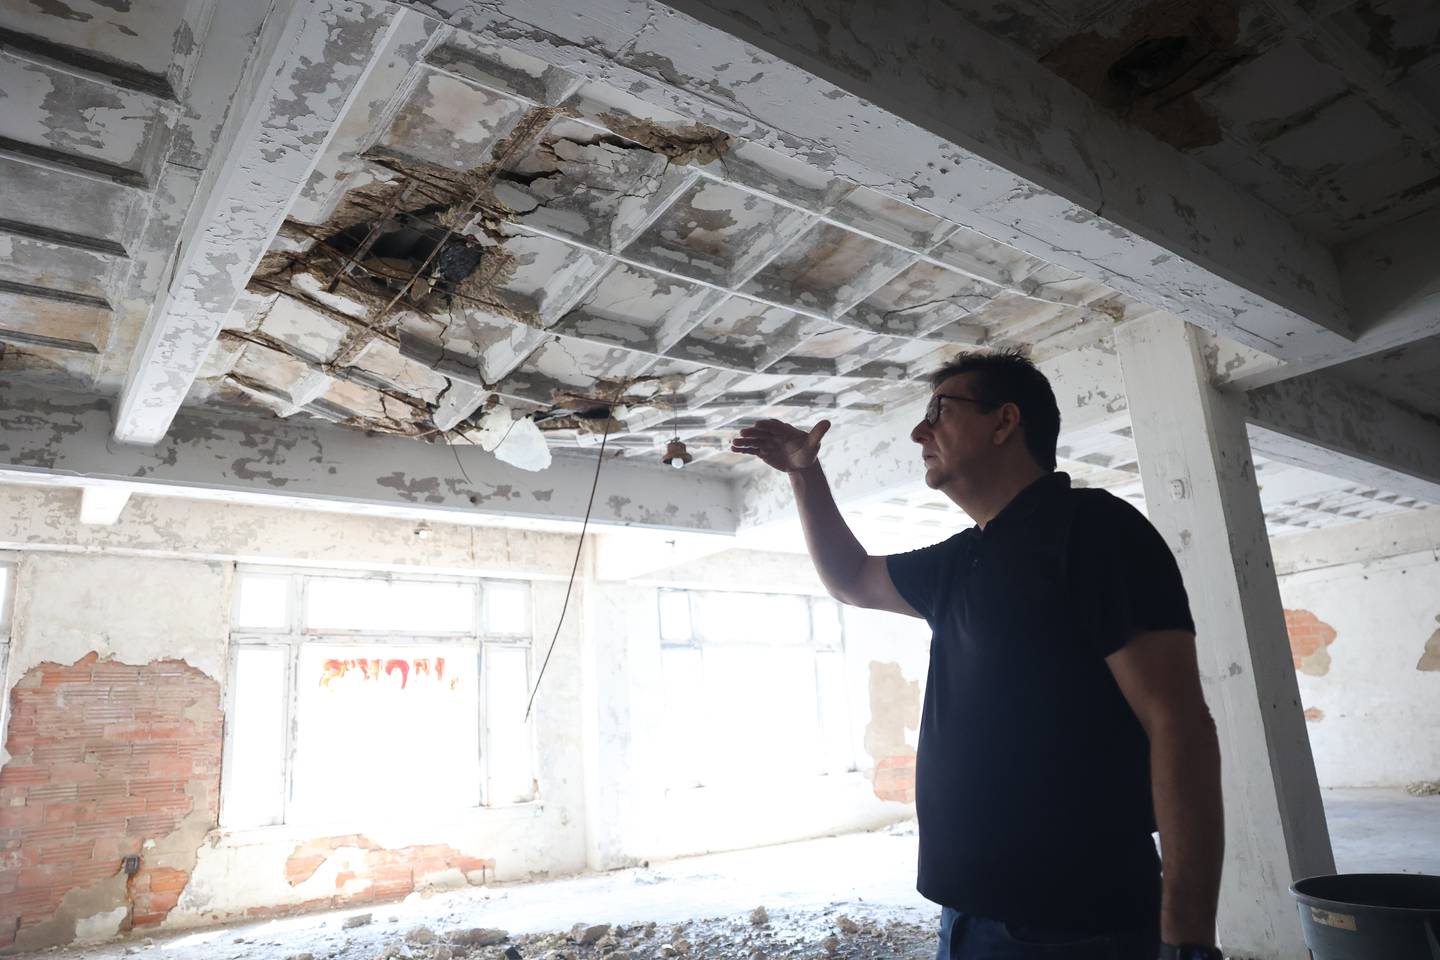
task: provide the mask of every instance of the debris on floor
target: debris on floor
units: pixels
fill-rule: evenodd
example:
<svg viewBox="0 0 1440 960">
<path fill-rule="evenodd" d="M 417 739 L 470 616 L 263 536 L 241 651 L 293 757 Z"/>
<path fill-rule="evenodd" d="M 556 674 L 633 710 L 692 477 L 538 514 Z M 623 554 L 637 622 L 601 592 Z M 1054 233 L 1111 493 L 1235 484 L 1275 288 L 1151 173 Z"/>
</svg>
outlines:
<svg viewBox="0 0 1440 960">
<path fill-rule="evenodd" d="M 76 950 L 66 956 L 91 960 L 129 956 L 157 960 L 371 960 L 799 960 L 803 958 L 838 958 L 842 960 L 929 960 L 935 953 L 935 924 L 902 918 L 890 910 L 859 920 L 832 910 L 768 911 L 762 905 L 746 916 L 700 919 L 668 924 L 650 922 L 625 925 L 580 921 L 560 931 L 512 935 L 500 929 L 459 927 L 439 931 L 423 925 L 405 931 L 397 919 L 371 925 L 369 913 L 354 916 L 335 926 L 291 933 L 234 937 L 178 933 L 172 937 Z"/>
</svg>

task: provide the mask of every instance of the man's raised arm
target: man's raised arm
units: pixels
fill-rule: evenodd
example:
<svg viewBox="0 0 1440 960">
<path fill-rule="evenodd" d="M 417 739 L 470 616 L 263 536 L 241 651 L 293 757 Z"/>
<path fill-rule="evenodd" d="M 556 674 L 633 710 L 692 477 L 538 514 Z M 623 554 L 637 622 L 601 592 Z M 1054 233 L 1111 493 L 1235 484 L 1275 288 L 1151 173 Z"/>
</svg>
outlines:
<svg viewBox="0 0 1440 960">
<path fill-rule="evenodd" d="M 732 452 L 754 455 L 773 468 L 785 472 L 791 481 L 809 554 L 820 578 L 830 595 L 845 604 L 885 610 L 916 617 L 922 616 L 899 594 L 890 577 L 885 558 L 868 555 L 840 514 L 818 459 L 819 443 L 831 425 L 823 419 L 808 433 L 778 420 L 762 420 L 742 430 L 731 446 Z"/>
</svg>

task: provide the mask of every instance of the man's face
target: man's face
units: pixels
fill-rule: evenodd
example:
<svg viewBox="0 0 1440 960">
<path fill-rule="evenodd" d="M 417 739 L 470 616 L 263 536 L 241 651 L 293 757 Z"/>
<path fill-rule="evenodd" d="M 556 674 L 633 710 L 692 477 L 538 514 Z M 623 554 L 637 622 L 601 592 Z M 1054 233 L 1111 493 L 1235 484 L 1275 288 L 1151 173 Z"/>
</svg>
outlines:
<svg viewBox="0 0 1440 960">
<path fill-rule="evenodd" d="M 920 445 L 926 470 L 925 481 L 929 488 L 938 489 L 954 479 L 983 472 L 999 451 L 992 441 L 996 424 L 996 410 L 987 410 L 978 403 L 972 374 L 959 374 L 944 381 L 932 391 L 931 403 L 936 415 L 933 425 L 923 418 L 910 433 L 911 439 Z"/>
</svg>

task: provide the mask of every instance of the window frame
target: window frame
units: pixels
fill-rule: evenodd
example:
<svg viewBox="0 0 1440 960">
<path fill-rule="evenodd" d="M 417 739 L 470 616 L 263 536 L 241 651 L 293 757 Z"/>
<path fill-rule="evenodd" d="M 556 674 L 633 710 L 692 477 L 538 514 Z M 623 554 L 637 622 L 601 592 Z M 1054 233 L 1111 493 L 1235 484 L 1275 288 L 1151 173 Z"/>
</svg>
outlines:
<svg viewBox="0 0 1440 960">
<path fill-rule="evenodd" d="M 534 651 L 533 585 L 528 580 L 407 572 L 236 564 L 234 571 L 229 622 L 220 811 L 220 828 L 231 832 L 297 829 L 310 826 L 309 821 L 293 821 L 298 747 L 300 660 L 304 647 L 319 645 L 341 647 L 384 646 L 454 647 L 458 656 L 473 657 L 476 671 L 476 731 L 478 784 L 474 803 L 451 808 L 458 817 L 475 811 L 538 806 L 542 801 L 537 787 L 530 800 L 492 803 L 489 762 L 492 752 L 487 741 L 489 714 L 487 650 L 496 646 Z M 223 771 L 233 769 L 239 652 L 248 648 L 277 648 L 284 651 L 284 745 L 278 822 L 266 824 L 236 824 L 226 818 L 231 788 Z M 305 617 L 310 585 L 314 580 L 335 578 L 387 582 L 463 583 L 473 587 L 472 627 L 469 631 L 396 632 L 307 627 Z M 239 625 L 239 593 L 244 576 L 271 576 L 287 578 L 285 627 L 279 628 L 251 627 Z M 487 583 L 523 584 L 527 616 L 530 626 L 529 634 L 489 634 L 485 627 Z M 532 772 L 538 768 L 534 719 L 526 724 L 524 750 Z M 534 679 L 533 651 L 527 658 L 527 683 Z"/>
<path fill-rule="evenodd" d="M 698 654 L 702 690 L 705 682 L 705 650 L 707 646 L 730 648 L 782 647 L 788 649 L 804 648 L 810 651 L 812 658 L 812 672 L 815 684 L 816 726 L 822 750 L 828 742 L 825 718 L 825 700 L 821 672 L 821 656 L 838 656 L 843 666 L 848 660 L 847 636 L 842 605 L 829 597 L 773 591 L 701 590 L 661 586 L 656 592 L 657 633 L 662 659 L 662 676 L 665 650 L 690 650 Z M 793 597 L 805 601 L 808 635 L 802 644 L 778 644 L 761 640 L 706 641 L 701 631 L 696 629 L 695 598 L 696 593 Z M 689 637 L 682 639 L 667 639 L 664 634 L 664 604 L 666 594 L 684 596 L 688 605 Z M 816 609 L 826 605 L 834 607 L 839 637 L 823 644 L 816 631 Z M 859 768 L 855 749 L 847 749 L 843 769 L 829 769 L 828 757 L 822 757 L 823 770 L 813 777 L 841 777 L 854 774 Z M 724 779 L 709 779 L 697 771 L 698 782 L 669 782 L 667 789 L 697 789 L 728 784 Z M 851 722 L 849 697 L 847 689 L 842 702 L 845 731 L 848 740 Z"/>
<path fill-rule="evenodd" d="M 20 560 L 20 555 L 0 551 L 0 567 L 5 573 L 0 589 L 0 747 L 7 739 L 9 714 L 8 675 L 13 626 L 13 612 L 17 590 Z"/>
</svg>

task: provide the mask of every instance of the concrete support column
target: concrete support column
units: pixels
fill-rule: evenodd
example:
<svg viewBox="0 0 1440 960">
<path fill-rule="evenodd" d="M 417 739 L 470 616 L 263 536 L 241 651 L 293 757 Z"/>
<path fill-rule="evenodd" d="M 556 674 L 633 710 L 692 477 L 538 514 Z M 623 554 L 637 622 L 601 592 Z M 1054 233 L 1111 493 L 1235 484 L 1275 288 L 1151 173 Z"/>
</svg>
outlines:
<svg viewBox="0 0 1440 960">
<path fill-rule="evenodd" d="M 1328 832 L 1302 709 L 1239 397 L 1219 394 L 1209 383 L 1193 329 L 1176 317 L 1160 315 L 1120 327 L 1116 336 L 1150 519 L 1176 552 L 1197 624 L 1200 666 L 1209 703 L 1219 729 L 1225 790 L 1226 852 L 1218 931 L 1226 955 L 1260 960 L 1293 960 L 1307 955 L 1289 885 L 1296 878 L 1334 871 Z"/>
</svg>

